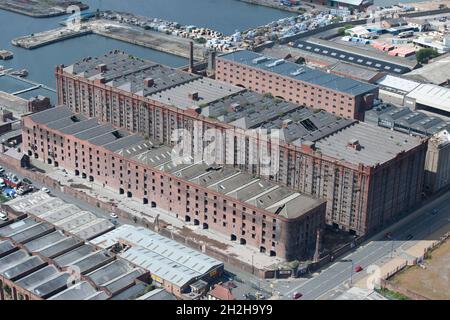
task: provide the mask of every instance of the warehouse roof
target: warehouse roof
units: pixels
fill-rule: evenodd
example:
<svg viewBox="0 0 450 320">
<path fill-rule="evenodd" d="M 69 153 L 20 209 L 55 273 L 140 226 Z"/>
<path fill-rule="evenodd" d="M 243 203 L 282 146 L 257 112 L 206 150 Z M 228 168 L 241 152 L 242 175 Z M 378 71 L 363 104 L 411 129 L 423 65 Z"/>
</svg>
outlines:
<svg viewBox="0 0 450 320">
<path fill-rule="evenodd" d="M 450 112 L 450 88 L 441 87 L 436 85 L 430 84 L 421 84 L 407 95 L 406 97 L 415 99 L 416 103 L 419 104 L 446 112 Z"/>
<path fill-rule="evenodd" d="M 22 197 L 11 200 L 8 205 L 15 210 L 21 212 L 25 212 L 36 216 L 80 238 L 87 240 L 114 228 L 114 225 L 106 219 L 98 217 L 90 212 L 83 211 L 78 207 L 72 204 L 68 204 L 62 200 L 51 196 L 42 191 L 29 194 Z"/>
<path fill-rule="evenodd" d="M 393 105 L 385 105 L 383 104 L 372 109 L 366 112 L 365 117 L 365 121 L 381 126 L 403 132 L 409 134 L 424 136 L 430 136 L 442 131 L 443 130 L 450 130 L 450 121 L 446 121 L 439 117 L 428 115 L 419 111 L 413 111 L 407 107 L 397 107 Z"/>
<path fill-rule="evenodd" d="M 41 268 L 45 266 L 47 263 L 43 261 L 40 257 L 36 256 L 31 256 L 21 261 L 5 270 L 1 271 L 0 273 L 6 278 L 14 281 L 18 278 L 22 277 L 28 273 Z"/>
<path fill-rule="evenodd" d="M 394 158 L 399 154 L 410 150 L 420 145 L 421 142 L 419 138 L 407 136 L 401 133 L 361 122 L 345 128 L 322 139 L 315 142 L 316 149 L 325 155 L 357 165 L 362 164 L 369 166 L 374 166 L 378 164 L 382 164 Z"/>
<path fill-rule="evenodd" d="M 131 244 L 132 247 L 120 254 L 121 257 L 149 271 L 153 274 L 180 287 L 184 286 L 194 279 L 204 275 L 213 269 L 223 265 L 223 263 L 204 254 L 182 245 L 171 239 L 162 236 L 150 230 L 140 227 L 136 227 L 129 225 L 123 225 L 118 228 L 92 240 L 92 243 L 104 248 L 108 248 L 121 241 L 126 241 L 127 244 Z"/>
<path fill-rule="evenodd" d="M 313 69 L 304 65 L 301 65 L 280 59 L 276 59 L 264 56 L 255 52 L 246 50 L 241 50 L 220 56 L 220 58 L 246 65 L 253 68 L 261 69 L 304 82 L 310 83 L 336 91 L 341 92 L 355 96 L 371 92 L 377 88 L 376 86 L 348 78 L 343 77 L 328 73 L 317 69 Z"/>
<path fill-rule="evenodd" d="M 81 281 L 72 286 L 49 298 L 48 300 L 83 300 L 99 292 L 89 283 L 85 281 Z"/>
<path fill-rule="evenodd" d="M 289 142 L 297 143 L 303 140 L 313 141 L 351 124 L 354 120 L 340 118 L 328 112 L 300 106 L 289 102 L 253 92 L 243 92 L 211 104 L 202 109 L 202 113 L 204 116 L 216 118 L 221 121 L 226 122 L 243 129 L 263 128 L 264 129 L 276 129 L 280 130 L 280 139 Z"/>
<path fill-rule="evenodd" d="M 199 78 L 199 76 L 157 64 L 153 62 L 144 60 L 116 50 L 94 58 L 88 57 L 74 64 L 64 68 L 64 72 L 80 76 L 90 80 L 100 80 L 107 85 L 139 95 L 146 96 L 165 89 Z M 145 84 L 145 80 L 150 80 Z"/>
<path fill-rule="evenodd" d="M 377 81 L 377 84 L 382 87 L 386 87 L 395 89 L 402 92 L 407 93 L 413 90 L 419 86 L 421 84 L 418 82 L 407 79 L 395 76 L 389 75 L 387 75 Z"/>
<path fill-rule="evenodd" d="M 329 70 L 334 73 L 344 76 L 348 76 L 349 77 L 354 78 L 368 82 L 372 82 L 382 75 L 383 73 L 377 70 L 359 66 L 354 64 L 347 63 L 342 61 L 340 61 L 332 65 L 326 67 L 323 69 Z"/>
<path fill-rule="evenodd" d="M 417 63 L 406 59 L 399 61 L 395 57 L 387 56 L 387 55 L 372 57 L 377 53 L 371 52 L 369 53 L 373 56 L 368 56 L 369 51 L 363 52 L 359 52 L 356 47 L 351 47 L 339 44 L 335 42 L 327 41 L 314 38 L 314 43 L 308 41 L 300 40 L 296 41 L 294 46 L 299 49 L 334 58 L 347 62 L 376 69 L 382 71 L 398 74 L 402 74 L 410 71 L 414 69 Z"/>
<path fill-rule="evenodd" d="M 432 62 L 424 65 L 420 68 L 414 70 L 404 75 L 409 78 L 420 81 L 432 83 L 438 85 L 447 84 L 450 80 L 450 52 L 437 58 L 434 58 Z"/>
<path fill-rule="evenodd" d="M 151 99 L 164 103 L 168 105 L 172 105 L 182 109 L 186 109 L 195 106 L 202 106 L 230 95 L 232 95 L 246 89 L 239 87 L 207 78 L 201 78 L 190 82 L 181 84 L 159 92 L 152 95 Z"/>
</svg>

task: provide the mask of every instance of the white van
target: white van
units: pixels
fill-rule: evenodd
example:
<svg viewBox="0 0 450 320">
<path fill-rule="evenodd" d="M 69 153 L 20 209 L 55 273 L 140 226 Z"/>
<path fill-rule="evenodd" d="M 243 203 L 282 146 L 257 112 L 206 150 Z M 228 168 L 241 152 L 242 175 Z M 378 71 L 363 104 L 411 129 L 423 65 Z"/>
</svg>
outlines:
<svg viewBox="0 0 450 320">
<path fill-rule="evenodd" d="M 8 219 L 7 214 L 6 214 L 2 212 L 0 212 L 0 220 L 3 221 L 7 221 Z"/>
</svg>

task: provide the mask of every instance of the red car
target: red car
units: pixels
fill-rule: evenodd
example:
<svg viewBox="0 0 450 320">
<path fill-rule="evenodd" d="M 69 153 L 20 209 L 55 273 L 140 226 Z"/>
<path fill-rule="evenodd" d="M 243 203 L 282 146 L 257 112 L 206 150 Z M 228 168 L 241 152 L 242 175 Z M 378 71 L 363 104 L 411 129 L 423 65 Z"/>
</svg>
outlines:
<svg viewBox="0 0 450 320">
<path fill-rule="evenodd" d="M 298 299 L 302 297 L 302 294 L 298 292 L 294 292 L 292 297 L 294 298 L 292 299 Z"/>
<path fill-rule="evenodd" d="M 361 265 L 357 265 L 354 267 L 354 271 L 357 273 L 363 270 L 362 266 Z"/>
</svg>

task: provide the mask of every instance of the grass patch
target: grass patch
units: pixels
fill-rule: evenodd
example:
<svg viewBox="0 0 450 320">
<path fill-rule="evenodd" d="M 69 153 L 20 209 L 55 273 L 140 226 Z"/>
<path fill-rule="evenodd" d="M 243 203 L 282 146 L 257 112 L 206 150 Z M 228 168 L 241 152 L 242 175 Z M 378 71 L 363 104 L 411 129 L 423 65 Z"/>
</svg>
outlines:
<svg viewBox="0 0 450 320">
<path fill-rule="evenodd" d="M 398 292 L 394 291 L 384 288 L 380 289 L 376 289 L 377 292 L 381 294 L 387 298 L 395 300 L 411 300 L 410 298 Z"/>
<path fill-rule="evenodd" d="M 2 203 L 6 202 L 10 200 L 10 198 L 9 198 L 4 195 L 0 193 L 0 203 Z"/>
</svg>

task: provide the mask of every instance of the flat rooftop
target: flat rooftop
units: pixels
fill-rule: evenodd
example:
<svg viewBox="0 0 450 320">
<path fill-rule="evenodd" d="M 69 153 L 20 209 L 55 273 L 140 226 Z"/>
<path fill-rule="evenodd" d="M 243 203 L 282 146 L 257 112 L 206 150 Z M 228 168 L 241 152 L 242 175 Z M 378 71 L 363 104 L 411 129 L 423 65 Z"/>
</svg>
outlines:
<svg viewBox="0 0 450 320">
<path fill-rule="evenodd" d="M 301 65 L 281 59 L 274 59 L 252 51 L 244 50 L 225 54 L 218 58 L 242 64 L 253 68 L 260 69 L 281 75 L 282 76 L 309 83 L 354 96 L 363 95 L 377 89 L 374 85 L 332 74 L 326 72 L 318 69 L 311 68 L 305 65 Z"/>
<path fill-rule="evenodd" d="M 367 50 L 353 46 L 350 46 L 332 41 L 315 38 L 310 38 L 306 41 L 302 40 L 297 41 L 295 45 L 298 48 L 314 52 L 320 54 L 330 56 L 339 60 L 348 62 L 396 74 L 402 74 L 413 70 L 418 64 L 416 60 L 412 59 L 391 56 L 379 52 Z M 363 59 L 363 61 L 359 61 L 359 59 Z"/>
<path fill-rule="evenodd" d="M 202 109 L 202 115 L 209 117 L 216 118 L 223 122 L 229 123 L 241 129 L 253 129 L 260 128 L 269 130 L 274 129 L 280 130 L 280 139 L 292 143 L 297 144 L 304 140 L 313 141 L 351 124 L 354 120 L 341 118 L 322 110 L 318 110 L 297 105 L 283 100 L 270 97 L 254 92 L 246 91 L 211 104 Z"/>
<path fill-rule="evenodd" d="M 201 77 L 186 72 L 160 65 L 150 61 L 145 60 L 117 50 L 115 50 L 101 56 L 95 57 L 87 57 L 82 60 L 64 68 L 64 72 L 82 77 L 91 80 L 100 80 L 108 86 L 123 90 L 141 96 L 147 96 L 174 86 L 191 81 Z"/>
<path fill-rule="evenodd" d="M 228 96 L 233 95 L 246 89 L 239 87 L 226 83 L 207 78 L 201 78 L 189 82 L 178 85 L 151 95 L 151 99 L 170 105 L 176 106 L 177 108 L 186 109 L 195 106 L 200 107 Z"/>
<path fill-rule="evenodd" d="M 417 147 L 421 144 L 421 139 L 405 135 L 399 132 L 386 129 L 366 123 L 361 122 L 354 124 L 315 142 L 316 150 L 320 150 L 324 155 L 328 156 L 357 165 L 362 164 L 369 166 L 373 166 L 387 162 L 395 157 L 402 152 L 406 152 Z M 350 144 L 359 144 L 359 149 L 350 146 Z"/>
</svg>

